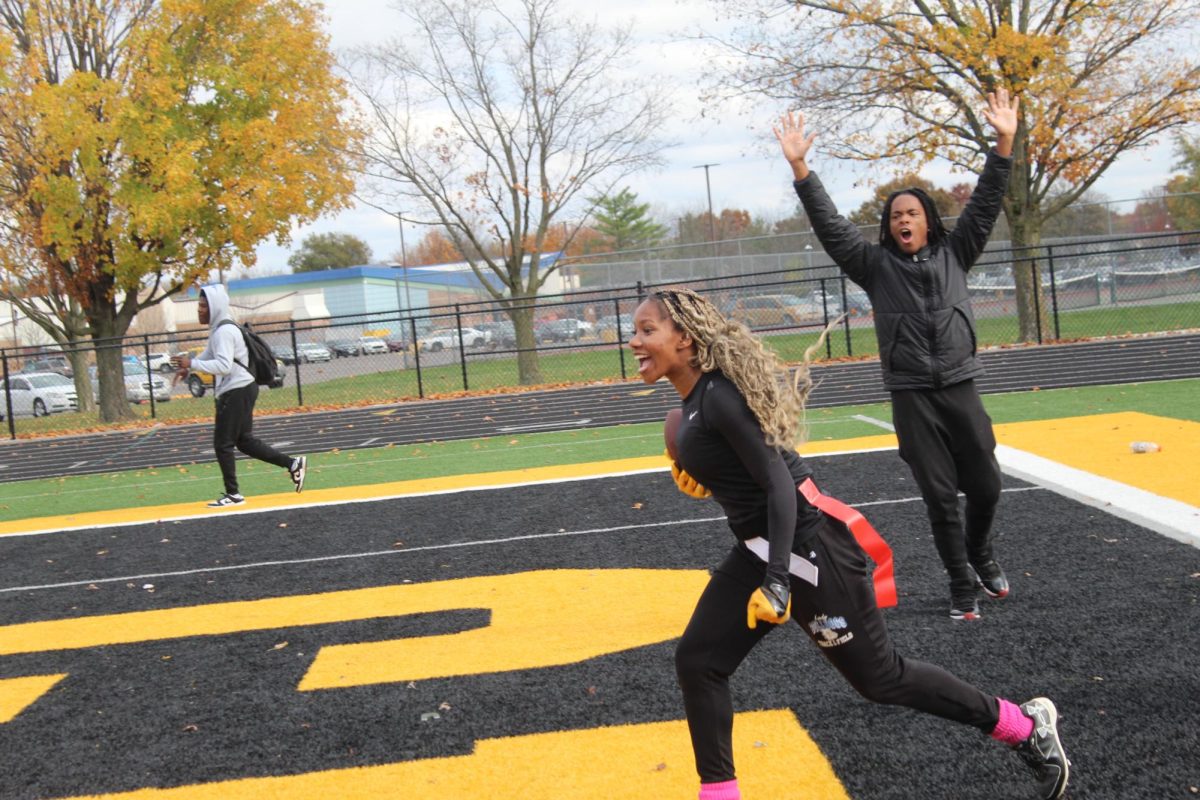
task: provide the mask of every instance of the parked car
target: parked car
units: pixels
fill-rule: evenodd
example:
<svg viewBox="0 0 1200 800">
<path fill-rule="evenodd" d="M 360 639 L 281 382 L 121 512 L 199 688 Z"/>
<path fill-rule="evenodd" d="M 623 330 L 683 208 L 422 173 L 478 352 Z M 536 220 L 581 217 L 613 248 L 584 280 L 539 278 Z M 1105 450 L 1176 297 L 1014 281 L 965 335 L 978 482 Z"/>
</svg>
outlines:
<svg viewBox="0 0 1200 800">
<path fill-rule="evenodd" d="M 752 328 L 758 328 L 820 322 L 824 316 L 824 310 L 820 303 L 809 299 L 804 299 L 791 294 L 773 294 L 736 297 L 728 303 L 724 309 L 725 315 L 742 322 Z"/>
<path fill-rule="evenodd" d="M 158 375 L 148 375 L 147 369 L 141 362 L 134 364 L 122 362 L 126 401 L 138 403 L 149 402 L 152 393 L 156 402 L 166 402 L 170 400 L 171 384 L 169 379 Z M 92 366 L 88 369 L 94 399 L 99 399 L 99 381 L 96 367 Z"/>
<path fill-rule="evenodd" d="M 390 352 L 388 346 L 384 340 L 378 337 L 362 336 L 357 342 L 359 349 L 362 354 L 377 354 Z"/>
<path fill-rule="evenodd" d="M 297 344 L 297 357 L 306 363 L 319 362 L 327 362 L 331 360 L 333 356 L 329 348 L 319 343 L 310 342 Z"/>
<path fill-rule="evenodd" d="M 409 349 L 409 344 L 406 339 L 399 337 L 385 339 L 385 343 L 389 352 L 401 352 Z"/>
<path fill-rule="evenodd" d="M 282 345 L 276 345 L 271 347 L 271 351 L 276 359 L 286 366 L 290 366 L 297 363 L 297 356 L 295 352 L 291 347 Z"/>
<path fill-rule="evenodd" d="M 610 315 L 602 317 L 595 323 L 595 332 L 602 341 L 618 341 L 618 332 L 620 341 L 628 341 L 633 332 L 632 316 L 628 314 Z"/>
<path fill-rule="evenodd" d="M 331 340 L 327 342 L 327 347 L 332 353 L 334 357 L 342 357 L 359 356 L 361 352 L 361 348 L 357 340 Z"/>
<path fill-rule="evenodd" d="M 151 353 L 147 361 L 147 358 L 138 359 L 136 363 L 144 368 L 148 366 L 150 370 L 166 373 L 170 373 L 175 371 L 170 362 L 170 354 L 166 353 Z"/>
<path fill-rule="evenodd" d="M 69 378 L 73 377 L 73 371 L 67 358 L 61 355 L 51 355 L 32 358 L 26 360 L 21 370 L 23 374 L 46 372 L 57 373 Z"/>
<path fill-rule="evenodd" d="M 5 392 L 11 397 L 12 411 L 14 416 L 44 416 L 54 413 L 78 410 L 77 396 L 73 380 L 57 372 L 31 372 L 17 374 L 10 377 L 7 383 L 0 379 L 0 420 L 4 420 L 7 413 L 7 402 L 4 397 Z"/>
<path fill-rule="evenodd" d="M 535 325 L 535 339 L 540 342 L 556 342 L 579 341 L 584 333 L 584 327 L 579 319 L 569 318 L 553 320 Z"/>
<path fill-rule="evenodd" d="M 499 348 L 511 348 L 516 346 L 515 329 L 512 322 L 503 321 L 481 323 L 476 327 L 487 335 L 487 343 Z"/>
<path fill-rule="evenodd" d="M 845 302 L 836 289 L 826 293 L 819 289 L 815 289 L 811 296 L 813 303 L 817 309 L 826 309 L 831 317 L 841 314 L 846 310 L 852 316 L 871 313 L 871 304 L 866 292 L 856 287 L 847 287 Z"/>
<path fill-rule="evenodd" d="M 419 347 L 423 350 L 434 352 L 459 346 L 459 330 L 451 328 L 433 330 L 422 336 L 418 341 Z M 461 329 L 463 347 L 480 347 L 487 343 L 486 333 L 475 328 L 465 327 Z"/>
</svg>

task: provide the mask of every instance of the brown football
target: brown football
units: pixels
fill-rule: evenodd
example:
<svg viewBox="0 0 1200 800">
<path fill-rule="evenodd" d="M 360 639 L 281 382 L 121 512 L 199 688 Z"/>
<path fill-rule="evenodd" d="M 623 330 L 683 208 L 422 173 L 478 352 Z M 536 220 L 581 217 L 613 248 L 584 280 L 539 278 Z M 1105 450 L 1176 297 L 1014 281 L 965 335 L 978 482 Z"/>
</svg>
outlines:
<svg viewBox="0 0 1200 800">
<path fill-rule="evenodd" d="M 664 426 L 664 438 L 667 451 L 672 460 L 678 463 L 678 454 L 676 446 L 676 435 L 680 426 L 682 418 L 682 408 L 673 408 L 666 415 Z"/>
</svg>

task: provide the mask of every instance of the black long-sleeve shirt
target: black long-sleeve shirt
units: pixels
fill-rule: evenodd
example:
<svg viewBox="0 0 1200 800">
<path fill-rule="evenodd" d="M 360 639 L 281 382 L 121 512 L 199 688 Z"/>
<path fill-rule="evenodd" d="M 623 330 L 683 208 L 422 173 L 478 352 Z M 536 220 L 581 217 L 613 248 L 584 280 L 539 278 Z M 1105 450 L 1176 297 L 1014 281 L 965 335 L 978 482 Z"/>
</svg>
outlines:
<svg viewBox="0 0 1200 800">
<path fill-rule="evenodd" d="M 737 387 L 719 371 L 704 373 L 683 402 L 683 417 L 675 441 L 681 467 L 710 490 L 726 514 L 730 528 L 740 541 L 762 536 L 769 541 L 768 576 L 786 585 L 791 552 L 808 553 L 822 514 L 801 497 L 796 486 L 813 473 L 795 450 L 774 448 L 766 443 L 761 427 Z"/>
<path fill-rule="evenodd" d="M 793 185 L 825 251 L 850 279 L 862 287 L 871 298 L 884 385 L 889 391 L 939 389 L 984 375 L 983 365 L 976 358 L 976 332 L 966 275 L 983 251 L 1000 212 L 1013 160 L 991 151 L 973 194 L 944 242 L 935 247 L 925 247 L 913 256 L 866 241 L 857 228 L 840 215 L 815 172 Z"/>
</svg>

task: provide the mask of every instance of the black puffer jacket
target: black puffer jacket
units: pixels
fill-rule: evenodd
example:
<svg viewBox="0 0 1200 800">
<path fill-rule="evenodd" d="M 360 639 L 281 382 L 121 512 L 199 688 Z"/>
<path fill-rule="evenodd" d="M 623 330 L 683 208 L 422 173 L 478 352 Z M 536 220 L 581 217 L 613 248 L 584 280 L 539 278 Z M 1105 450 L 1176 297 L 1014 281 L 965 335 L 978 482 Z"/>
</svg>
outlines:
<svg viewBox="0 0 1200 800">
<path fill-rule="evenodd" d="M 866 241 L 855 226 L 840 215 L 814 172 L 793 185 L 826 252 L 847 276 L 866 291 L 872 303 L 885 387 L 889 390 L 934 389 L 953 385 L 982 375 L 985 371 L 977 359 L 975 326 L 965 276 L 983 250 L 997 218 L 1013 161 L 991 151 L 975 190 L 949 236 L 934 248 L 926 247 L 911 257 Z"/>
</svg>

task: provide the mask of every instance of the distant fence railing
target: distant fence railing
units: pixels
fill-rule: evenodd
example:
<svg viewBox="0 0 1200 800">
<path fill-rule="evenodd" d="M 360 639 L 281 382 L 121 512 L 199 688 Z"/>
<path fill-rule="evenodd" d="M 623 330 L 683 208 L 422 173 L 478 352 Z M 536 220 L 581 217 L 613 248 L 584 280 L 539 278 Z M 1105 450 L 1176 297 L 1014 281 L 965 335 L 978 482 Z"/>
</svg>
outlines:
<svg viewBox="0 0 1200 800">
<path fill-rule="evenodd" d="M 877 353 L 869 299 L 819 253 L 816 264 L 754 272 L 729 270 L 722 274 L 698 274 L 693 263 L 655 266 L 644 279 L 619 287 L 589 288 L 521 303 L 475 302 L 408 310 L 379 311 L 318 320 L 270 322 L 247 319 L 272 346 L 286 370 L 285 386 L 261 394 L 260 410 L 389 403 L 402 399 L 513 388 L 522 384 L 512 310 L 528 311 L 533 319 L 534 383 L 555 385 L 631 377 L 636 368 L 627 348 L 634 308 L 656 287 L 686 285 L 710 297 L 726 314 L 754 328 L 784 359 L 800 360 L 822 330 L 845 312 L 822 349 L 824 358 L 869 356 Z M 1015 270 L 1037 270 L 1039 283 L 1036 343 L 1131 334 L 1162 333 L 1200 328 L 1200 232 L 1117 239 L 1059 242 L 1021 250 L 988 248 L 968 276 L 980 347 L 1019 344 Z M 58 412 L 71 411 L 98 395 L 95 353 L 102 348 L 119 348 L 125 361 L 126 398 L 142 406 L 142 416 L 160 419 L 204 418 L 211 415 L 212 377 L 194 373 L 175 383 L 167 358 L 172 354 L 203 349 L 207 334 L 161 332 L 108 341 L 78 343 L 69 353 L 0 350 L 3 385 L 0 407 L 11 437 L 19 432 L 52 431 L 65 424 Z"/>
</svg>

